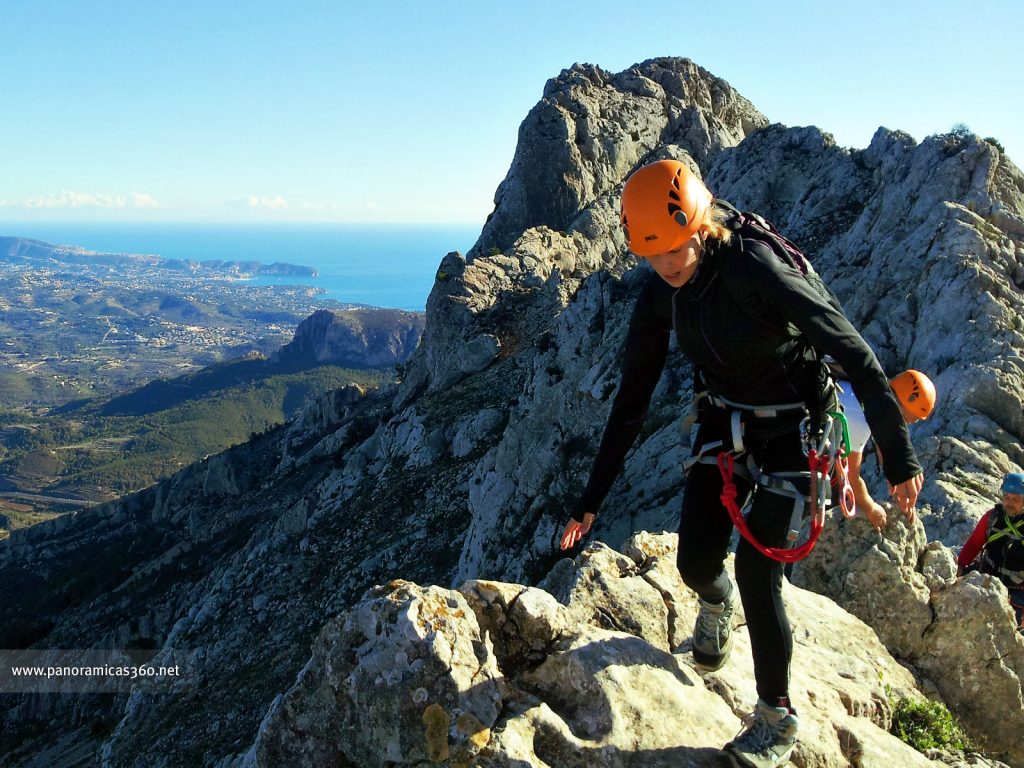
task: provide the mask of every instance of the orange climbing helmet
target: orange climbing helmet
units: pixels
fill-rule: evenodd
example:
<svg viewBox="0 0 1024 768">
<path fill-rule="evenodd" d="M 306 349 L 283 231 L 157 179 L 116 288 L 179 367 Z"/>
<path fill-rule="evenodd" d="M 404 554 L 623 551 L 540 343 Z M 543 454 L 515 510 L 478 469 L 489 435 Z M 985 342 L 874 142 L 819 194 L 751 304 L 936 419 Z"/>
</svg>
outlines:
<svg viewBox="0 0 1024 768">
<path fill-rule="evenodd" d="M 933 383 L 926 375 L 916 370 L 910 369 L 899 374 L 890 381 L 890 385 L 898 400 L 908 412 L 924 419 L 928 417 L 934 408 L 936 400 L 936 391 Z"/>
<path fill-rule="evenodd" d="M 652 256 L 677 249 L 696 234 L 708 215 L 713 197 L 700 179 L 681 162 L 673 160 L 662 160 L 641 167 L 628 177 L 622 194 L 621 220 L 626 232 L 630 250 L 637 256 Z"/>
</svg>

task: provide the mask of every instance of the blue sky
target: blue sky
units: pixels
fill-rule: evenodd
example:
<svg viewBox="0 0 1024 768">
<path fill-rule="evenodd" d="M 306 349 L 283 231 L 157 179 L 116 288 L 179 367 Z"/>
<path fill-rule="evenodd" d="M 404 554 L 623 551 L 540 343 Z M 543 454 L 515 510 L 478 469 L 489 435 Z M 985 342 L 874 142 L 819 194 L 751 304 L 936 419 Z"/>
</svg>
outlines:
<svg viewBox="0 0 1024 768">
<path fill-rule="evenodd" d="M 728 81 L 774 122 L 822 127 L 844 145 L 863 148 L 879 125 L 905 130 L 919 140 L 961 122 L 982 136 L 995 136 L 1015 161 L 1024 160 L 1024 58 L 1019 51 L 1024 30 L 1024 3 L 1014 2 L 729 2 L 538 2 L 352 3 L 316 1 L 227 3 L 0 0 L 0 220 L 155 221 L 378 221 L 483 223 L 513 155 L 519 123 L 541 96 L 545 81 L 579 60 L 616 72 L 656 55 L 686 56 Z"/>
</svg>

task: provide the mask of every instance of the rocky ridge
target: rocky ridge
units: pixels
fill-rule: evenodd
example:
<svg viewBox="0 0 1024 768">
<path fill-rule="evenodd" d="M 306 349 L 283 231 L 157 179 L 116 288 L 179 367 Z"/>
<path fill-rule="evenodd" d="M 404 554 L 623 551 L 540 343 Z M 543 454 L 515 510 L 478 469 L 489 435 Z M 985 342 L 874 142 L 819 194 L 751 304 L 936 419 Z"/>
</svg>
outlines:
<svg viewBox="0 0 1024 768">
<path fill-rule="evenodd" d="M 466 257 L 451 253 L 442 260 L 428 304 L 423 338 L 398 387 L 324 398 L 296 423 L 185 471 L 151 492 L 26 532 L 0 546 L 5 611 L 6 643 L 116 645 L 147 639 L 158 649 L 201 649 L 197 682 L 157 701 L 138 695 L 101 703 L 25 697 L 8 706 L 2 732 L 23 741 L 27 723 L 46 723 L 109 766 L 232 763 L 249 754 L 258 731 L 264 741 L 297 671 L 329 654 L 330 636 L 309 661 L 309 642 L 370 587 L 400 578 L 423 584 L 459 585 L 470 579 L 537 584 L 559 560 L 552 541 L 584 481 L 617 383 L 617 358 L 634 293 L 646 275 L 625 252 L 615 213 L 620 185 L 632 167 L 663 156 L 692 162 L 718 196 L 769 216 L 807 251 L 890 371 L 909 366 L 933 373 L 942 397 L 935 417 L 911 432 L 928 477 L 922 515 L 932 548 L 865 539 L 860 558 L 842 559 L 842 538 L 818 548 L 836 582 L 868 585 L 897 563 L 891 589 L 913 592 L 915 625 L 874 626 L 895 658 L 927 670 L 933 695 L 942 695 L 980 739 L 993 737 L 984 717 L 970 717 L 968 697 L 949 693 L 966 670 L 953 662 L 979 643 L 1002 668 L 985 683 L 1000 686 L 1000 702 L 1020 695 L 1020 648 L 998 606 L 998 587 L 940 577 L 951 556 L 941 542 L 957 546 L 987 506 L 999 475 L 1020 465 L 1024 281 L 1024 176 L 995 146 L 969 135 L 936 136 L 917 143 L 904 134 L 880 128 L 867 150 L 844 150 L 818 129 L 774 126 L 723 82 L 686 60 L 658 59 L 615 75 L 579 65 L 552 80 L 521 130 L 518 152 L 479 241 Z M 687 403 L 689 370 L 676 357 L 660 382 L 645 428 L 598 521 L 594 537 L 619 548 L 635 530 L 673 529 L 681 491 L 680 461 L 689 447 L 680 422 Z M 823 583 L 806 566 L 806 574 L 868 622 L 888 620 L 858 592 Z M 290 692 L 294 716 L 313 722 L 341 716 L 316 699 Z M 942 635 L 924 620 L 924 610 L 952 616 Z M 28 766 L 37 752 L 24 746 L 10 763 Z M 86 729 L 98 710 L 107 719 L 108 732 Z M 560 732 L 554 720 L 535 711 L 542 732 Z M 723 733 L 736 725 L 717 704 Z M 645 626 L 639 634 L 661 643 L 659 631 Z M 518 720 L 508 739 L 531 731 Z M 733 716 L 750 705 L 727 701 Z M 964 606 L 959 596 L 989 596 Z"/>
</svg>

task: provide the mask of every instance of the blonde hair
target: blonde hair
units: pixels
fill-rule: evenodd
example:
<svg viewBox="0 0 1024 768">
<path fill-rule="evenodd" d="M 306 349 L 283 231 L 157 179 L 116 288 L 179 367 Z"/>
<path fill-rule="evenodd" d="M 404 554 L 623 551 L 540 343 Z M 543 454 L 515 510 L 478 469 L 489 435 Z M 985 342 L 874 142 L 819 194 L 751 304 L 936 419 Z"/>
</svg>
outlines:
<svg viewBox="0 0 1024 768">
<path fill-rule="evenodd" d="M 707 216 L 700 229 L 704 237 L 716 240 L 723 244 L 727 244 L 731 240 L 732 233 L 725 223 L 729 216 L 727 211 L 719 207 L 712 204 Z"/>
</svg>

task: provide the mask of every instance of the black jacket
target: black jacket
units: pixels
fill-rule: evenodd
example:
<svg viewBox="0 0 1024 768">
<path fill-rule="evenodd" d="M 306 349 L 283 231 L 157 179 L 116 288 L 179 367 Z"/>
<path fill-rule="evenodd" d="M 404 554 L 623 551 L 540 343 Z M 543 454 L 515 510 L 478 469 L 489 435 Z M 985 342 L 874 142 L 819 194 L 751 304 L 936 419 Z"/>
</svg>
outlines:
<svg viewBox="0 0 1024 768">
<path fill-rule="evenodd" d="M 902 415 L 876 357 L 845 316 L 829 304 L 797 269 L 782 262 L 764 243 L 734 236 L 728 245 L 709 240 L 696 273 L 682 288 L 674 289 L 653 272 L 636 301 L 625 344 L 620 383 L 588 484 L 574 511 L 576 520 L 600 507 L 639 431 L 666 359 L 670 333 L 674 327 L 681 350 L 691 360 L 712 393 L 746 404 L 780 404 L 820 397 L 824 379 L 820 357 L 830 354 L 845 369 L 884 458 L 885 477 L 895 485 L 921 473 Z"/>
</svg>

